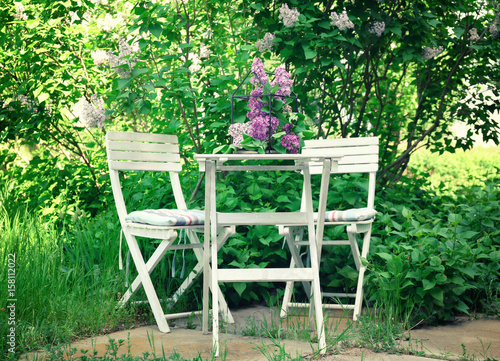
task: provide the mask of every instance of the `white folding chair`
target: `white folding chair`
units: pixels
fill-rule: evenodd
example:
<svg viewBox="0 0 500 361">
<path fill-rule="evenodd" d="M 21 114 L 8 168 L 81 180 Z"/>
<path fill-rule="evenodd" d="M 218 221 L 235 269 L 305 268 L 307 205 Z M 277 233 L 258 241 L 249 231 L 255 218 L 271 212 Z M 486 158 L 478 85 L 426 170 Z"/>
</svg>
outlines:
<svg viewBox="0 0 500 361">
<path fill-rule="evenodd" d="M 164 313 L 150 277 L 151 273 L 169 250 L 182 249 L 192 249 L 197 259 L 197 264 L 168 302 L 175 303 L 182 294 L 193 282 L 198 275 L 203 272 L 203 312 L 202 328 L 204 333 L 208 333 L 208 322 L 209 282 L 210 268 L 209 264 L 210 250 L 201 243 L 196 232 L 204 232 L 204 211 L 187 209 L 181 186 L 179 175 L 182 167 L 177 136 L 172 135 L 126 132 L 107 132 L 106 137 L 107 157 L 112 188 L 120 223 L 133 260 L 139 274 L 119 302 L 123 304 L 128 301 L 134 292 L 143 287 L 160 332 L 170 332 L 166 319 L 188 316 L 190 312 L 171 314 Z M 150 209 L 128 212 L 122 191 L 120 171 L 145 171 L 168 172 L 177 209 Z M 149 260 L 145 262 L 136 237 L 142 237 L 162 240 Z M 235 232 L 234 227 L 224 227 L 219 230 L 217 239 L 218 247 L 222 246 L 226 239 Z M 229 322 L 234 322 L 222 294 L 218 288 L 221 311 L 226 315 Z M 177 230 L 185 229 L 189 241 L 184 244 L 173 244 L 177 238 Z"/>
<path fill-rule="evenodd" d="M 342 304 L 336 303 L 324 304 L 324 308 L 341 309 L 353 309 L 353 319 L 357 320 L 360 313 L 362 304 L 364 275 L 366 268 L 362 263 L 361 258 L 366 258 L 369 250 L 372 226 L 376 213 L 374 206 L 376 175 L 378 168 L 379 141 L 377 137 L 365 137 L 361 138 L 352 138 L 317 140 L 306 141 L 301 153 L 312 155 L 329 155 L 342 156 L 337 169 L 330 172 L 333 174 L 368 173 L 368 190 L 366 196 L 366 207 L 346 210 L 326 210 L 324 226 L 332 226 L 345 225 L 349 240 L 323 240 L 324 231 L 323 224 L 317 228 L 318 251 L 320 257 L 323 246 L 336 246 L 349 245 L 351 250 L 358 273 L 356 292 L 323 293 L 322 298 L 331 297 L 333 301 L 343 298 L 354 298 L 354 303 Z M 307 246 L 307 242 L 302 240 L 303 227 L 290 227 L 280 226 L 280 233 L 286 237 L 289 243 L 294 242 L 297 248 L 296 254 L 300 254 L 300 246 Z M 291 299 L 295 282 L 288 282 L 286 288 L 280 317 L 285 317 L 290 307 L 306 307 L 310 304 L 300 303 L 292 303 Z M 310 164 L 310 174 L 321 174 L 322 166 L 318 164 Z M 292 258 L 291 268 L 298 264 L 301 268 L 303 260 L 296 256 Z M 305 292 L 309 297 L 310 289 L 310 284 L 303 282 Z M 362 248 L 359 252 L 358 239 L 361 235 Z M 320 223 L 316 214 L 316 224 Z M 329 200 L 331 204 L 335 200 Z"/>
</svg>

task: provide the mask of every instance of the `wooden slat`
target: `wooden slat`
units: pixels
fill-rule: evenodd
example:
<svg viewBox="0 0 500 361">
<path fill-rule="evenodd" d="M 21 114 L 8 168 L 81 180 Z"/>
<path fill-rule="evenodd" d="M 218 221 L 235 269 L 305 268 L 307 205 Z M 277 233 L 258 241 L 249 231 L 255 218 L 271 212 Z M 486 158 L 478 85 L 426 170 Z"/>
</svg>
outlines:
<svg viewBox="0 0 500 361">
<path fill-rule="evenodd" d="M 179 153 L 179 147 L 177 144 L 169 143 L 152 143 L 136 142 L 114 141 L 109 141 L 107 147 L 108 150 L 125 151 L 153 152 L 166 153 Z"/>
<path fill-rule="evenodd" d="M 351 138 L 329 139 L 307 140 L 306 139 L 305 144 L 305 148 L 315 148 L 334 147 L 341 146 L 339 147 L 351 146 L 374 145 L 378 145 L 379 141 L 378 137 L 358 137 L 356 138 Z"/>
<path fill-rule="evenodd" d="M 304 169 L 300 166 L 292 166 L 294 165 L 288 166 L 279 165 L 273 166 L 260 165 L 252 166 L 244 166 L 246 165 L 238 166 L 226 166 L 222 165 L 217 167 L 217 171 L 272 171 L 276 170 L 285 171 L 296 171 Z"/>
<path fill-rule="evenodd" d="M 217 213 L 217 222 L 218 226 L 233 225 L 302 225 L 307 224 L 307 213 L 303 212 L 281 212 L 271 213 L 267 212 L 263 213 L 250 213 L 241 212 L 237 213 Z"/>
<path fill-rule="evenodd" d="M 136 161 L 141 161 L 164 162 L 170 162 L 174 163 L 176 162 L 180 162 L 180 154 L 164 153 L 138 152 L 134 152 L 114 151 L 110 150 L 108 153 L 108 159 L 113 160 L 120 160 L 127 161 L 125 160 Z"/>
<path fill-rule="evenodd" d="M 169 143 L 178 143 L 178 139 L 176 135 L 172 135 L 152 133 L 125 132 L 110 131 L 106 133 L 106 138 L 111 141 L 131 141 L 146 142 Z"/>
<path fill-rule="evenodd" d="M 309 281 L 313 280 L 313 273 L 311 268 L 253 268 L 249 269 L 218 269 L 218 282 L 275 282 L 298 281 Z"/>
<path fill-rule="evenodd" d="M 114 170 L 118 170 L 141 171 L 162 171 L 167 172 L 171 171 L 176 172 L 180 172 L 182 169 L 182 165 L 179 163 L 150 162 L 138 162 L 116 161 L 109 161 L 110 169 Z"/>
<path fill-rule="evenodd" d="M 327 156 L 339 156 L 362 155 L 378 155 L 379 151 L 378 146 L 370 145 L 369 146 L 349 147 L 348 146 L 342 147 L 320 148 L 321 147 L 308 148 L 304 147 L 302 150 L 302 154 L 308 155 Z"/>
<path fill-rule="evenodd" d="M 376 172 L 378 169 L 378 164 L 361 164 L 357 165 L 339 165 L 337 169 L 332 171 L 332 174 L 355 173 L 365 173 Z M 315 166 L 310 168 L 311 174 L 322 174 L 322 166 Z"/>
</svg>

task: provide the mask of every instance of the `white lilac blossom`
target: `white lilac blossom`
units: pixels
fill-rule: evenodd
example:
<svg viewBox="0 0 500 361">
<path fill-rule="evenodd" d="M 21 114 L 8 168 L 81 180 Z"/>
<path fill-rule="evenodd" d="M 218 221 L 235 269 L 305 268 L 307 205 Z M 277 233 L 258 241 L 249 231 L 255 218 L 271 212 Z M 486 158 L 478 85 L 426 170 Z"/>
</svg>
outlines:
<svg viewBox="0 0 500 361">
<path fill-rule="evenodd" d="M 90 103 L 85 97 L 82 97 L 74 107 L 73 112 L 79 119 L 78 125 L 89 127 L 97 127 L 102 128 L 104 127 L 105 115 L 104 101 L 100 97 L 99 99 L 96 95 L 92 95 Z"/>
<path fill-rule="evenodd" d="M 489 26 L 489 30 L 492 36 L 497 36 L 499 33 L 498 28 L 498 24 L 500 19 L 500 15 L 497 15 L 495 19 L 494 23 Z"/>
<path fill-rule="evenodd" d="M 294 27 L 296 22 L 297 22 L 300 14 L 297 9 L 297 8 L 290 9 L 287 4 L 282 4 L 281 8 L 279 10 L 279 14 L 278 18 L 283 21 L 283 24 L 287 27 Z"/>
<path fill-rule="evenodd" d="M 233 138 L 233 145 L 239 148 L 242 148 L 241 143 L 243 140 L 243 134 L 248 135 L 249 135 L 251 127 L 251 122 L 248 122 L 244 123 L 235 123 L 231 124 L 228 131 L 229 135 Z"/>
<path fill-rule="evenodd" d="M 97 19 L 97 26 L 102 30 L 108 32 L 112 30 L 116 27 L 122 23 L 122 19 L 119 18 L 121 17 L 113 18 L 108 12 L 103 20 L 103 18 L 101 18 Z"/>
<path fill-rule="evenodd" d="M 38 103 L 36 100 L 32 99 L 27 96 L 23 94 L 19 94 L 12 99 L 12 102 L 20 102 L 22 106 L 23 106 L 27 109 L 26 110 L 34 113 L 38 113 Z M 4 104 L 4 108 L 11 103 L 9 102 L 5 103 Z M 10 108 L 9 108 L 9 110 L 14 110 Z"/>
<path fill-rule="evenodd" d="M 197 54 L 192 52 L 188 54 L 188 60 L 192 61 L 191 62 L 191 64 L 189 67 L 190 72 L 194 73 L 195 72 L 199 71 L 201 68 L 201 61 Z"/>
<path fill-rule="evenodd" d="M 354 22 L 350 21 L 348 16 L 345 10 L 342 13 L 338 14 L 335 11 L 331 13 L 331 25 L 333 25 L 337 27 L 340 31 L 350 28 L 350 29 L 354 28 Z"/>
<path fill-rule="evenodd" d="M 106 5 L 108 4 L 108 0 L 92 0 L 90 1 L 96 5 Z"/>
<path fill-rule="evenodd" d="M 201 43 L 200 48 L 200 58 L 208 58 L 213 52 L 203 43 Z"/>
<path fill-rule="evenodd" d="M 275 40 L 275 35 L 268 32 L 264 35 L 263 39 L 259 39 L 256 43 L 255 45 L 257 49 L 259 52 L 263 52 L 267 50 L 272 50 L 273 42 L 274 38 Z"/>
<path fill-rule="evenodd" d="M 20 2 L 17 2 L 15 3 L 16 7 L 16 14 L 14 15 L 15 19 L 20 20 L 27 20 L 28 17 L 27 16 L 24 11 L 25 11 L 24 5 Z"/>
<path fill-rule="evenodd" d="M 438 48 L 434 48 L 434 49 L 428 47 L 424 48 L 423 58 L 429 60 L 427 59 L 431 59 L 437 56 L 441 53 L 442 53 L 444 49 L 443 46 L 439 46 Z"/>
<path fill-rule="evenodd" d="M 136 47 L 129 45 L 127 41 L 122 37 L 119 40 L 119 57 L 110 52 L 107 52 L 108 58 L 110 65 L 121 78 L 126 78 L 131 76 L 131 70 L 135 65 L 137 61 L 137 57 L 135 57 Z M 124 67 L 125 64 L 128 67 Z"/>
<path fill-rule="evenodd" d="M 476 28 L 473 28 L 469 30 L 469 41 L 475 41 L 480 39 Z"/>
<path fill-rule="evenodd" d="M 375 35 L 378 37 L 380 37 L 383 33 L 385 29 L 385 24 L 386 23 L 382 22 L 375 21 L 369 30 L 370 33 Z"/>
<path fill-rule="evenodd" d="M 97 65 L 104 64 L 108 62 L 108 54 L 106 51 L 102 50 L 94 50 L 96 51 L 91 51 L 91 56 L 93 60 L 95 65 Z"/>
</svg>

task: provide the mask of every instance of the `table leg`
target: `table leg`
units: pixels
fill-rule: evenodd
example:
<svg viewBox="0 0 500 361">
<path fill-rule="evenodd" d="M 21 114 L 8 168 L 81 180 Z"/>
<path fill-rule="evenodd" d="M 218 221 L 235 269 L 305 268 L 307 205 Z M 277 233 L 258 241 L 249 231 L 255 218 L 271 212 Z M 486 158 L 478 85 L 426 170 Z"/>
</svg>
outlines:
<svg viewBox="0 0 500 361">
<path fill-rule="evenodd" d="M 213 355 L 218 358 L 219 354 L 219 292 L 217 292 L 218 288 L 218 274 L 217 253 L 218 249 L 217 238 L 217 223 L 216 200 L 216 184 L 215 180 L 216 176 L 215 171 L 216 166 L 215 161 L 208 160 L 206 164 L 206 175 L 208 178 L 206 181 L 206 195 L 209 206 L 209 217 L 204 221 L 210 225 L 210 234 L 209 238 L 211 243 L 211 266 L 212 299 L 213 337 Z"/>
<path fill-rule="evenodd" d="M 311 182 L 309 167 L 305 166 L 303 171 L 304 177 L 304 183 L 306 206 L 306 211 L 308 215 L 308 236 L 310 251 L 311 267 L 313 272 L 312 291 L 313 303 L 311 309 L 316 314 L 316 329 L 318 336 L 320 354 L 324 354 L 326 351 L 326 343 L 324 326 L 321 289 L 319 279 L 319 264 L 317 244 L 313 214 Z"/>
</svg>

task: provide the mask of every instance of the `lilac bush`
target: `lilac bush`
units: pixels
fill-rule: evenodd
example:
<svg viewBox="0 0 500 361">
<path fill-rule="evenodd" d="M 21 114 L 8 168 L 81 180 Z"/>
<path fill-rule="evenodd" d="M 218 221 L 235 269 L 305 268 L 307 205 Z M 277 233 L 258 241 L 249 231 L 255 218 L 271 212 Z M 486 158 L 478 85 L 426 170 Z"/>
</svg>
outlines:
<svg viewBox="0 0 500 361">
<path fill-rule="evenodd" d="M 292 122 L 298 122 L 298 116 L 292 112 L 292 107 L 288 103 L 291 99 L 293 81 L 288 71 L 282 65 L 274 71 L 274 77 L 270 79 L 265 71 L 263 62 L 259 57 L 252 62 L 250 84 L 254 87 L 250 94 L 247 105 L 249 109 L 246 114 L 249 121 L 242 123 L 235 123 L 230 126 L 228 133 L 233 139 L 233 147 L 240 149 L 244 148 L 252 150 L 256 149 L 262 151 L 272 149 L 285 153 L 299 153 L 301 140 L 304 136 L 305 125 L 297 126 Z"/>
</svg>

